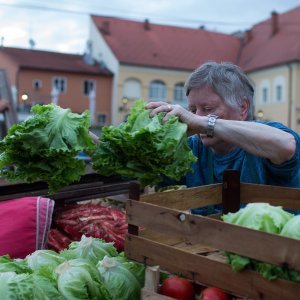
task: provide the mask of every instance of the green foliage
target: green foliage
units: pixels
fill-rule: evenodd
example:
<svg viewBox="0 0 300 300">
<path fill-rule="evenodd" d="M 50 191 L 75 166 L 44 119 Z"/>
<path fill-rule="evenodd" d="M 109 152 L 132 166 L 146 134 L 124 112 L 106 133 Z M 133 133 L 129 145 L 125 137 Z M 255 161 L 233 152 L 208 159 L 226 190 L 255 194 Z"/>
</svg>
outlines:
<svg viewBox="0 0 300 300">
<path fill-rule="evenodd" d="M 78 181 L 85 171 L 85 162 L 78 159 L 75 156 L 81 151 L 91 151 L 95 146 L 89 134 L 88 130 L 90 122 L 90 115 L 87 111 L 80 115 L 72 112 L 68 109 L 64 109 L 53 104 L 47 105 L 36 105 L 32 107 L 33 116 L 18 124 L 13 125 L 9 130 L 7 135 L 0 143 L 0 175 L 11 182 L 17 182 L 19 181 L 29 183 L 39 181 L 43 181 L 47 183 L 49 187 L 49 192 L 52 193 L 73 182 Z"/>
<path fill-rule="evenodd" d="M 295 216 L 290 213 L 285 211 L 282 207 L 269 205 L 268 203 L 252 203 L 234 213 L 229 213 L 221 217 L 226 222 L 274 234 L 279 234 L 285 236 L 299 239 L 300 220 L 300 216 Z M 300 272 L 291 269 L 287 266 L 279 266 L 234 254 L 227 252 L 228 261 L 235 272 L 245 269 L 249 269 L 254 270 L 261 274 L 265 279 L 272 280 L 279 278 L 293 281 L 300 282 Z"/>
<path fill-rule="evenodd" d="M 178 117 L 173 116 L 166 123 L 161 122 L 166 113 L 160 113 L 151 118 L 147 109 L 145 109 L 145 102 L 141 100 L 137 100 L 130 113 L 127 122 L 121 123 L 118 127 L 112 126 L 104 127 L 100 138 L 100 142 L 92 157 L 93 169 L 105 176 L 110 176 L 116 174 L 126 177 L 138 179 L 142 185 L 148 185 L 153 186 L 162 180 L 163 176 L 178 180 L 185 175 L 187 171 L 192 171 L 191 163 L 196 161 L 197 159 L 193 154 L 187 143 L 187 125 L 179 121 Z"/>
</svg>

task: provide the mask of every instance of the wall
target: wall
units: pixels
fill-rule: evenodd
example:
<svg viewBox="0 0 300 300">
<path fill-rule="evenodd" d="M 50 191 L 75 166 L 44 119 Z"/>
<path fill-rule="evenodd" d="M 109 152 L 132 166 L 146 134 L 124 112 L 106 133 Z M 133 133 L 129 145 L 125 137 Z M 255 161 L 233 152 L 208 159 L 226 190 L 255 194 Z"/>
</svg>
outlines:
<svg viewBox="0 0 300 300">
<path fill-rule="evenodd" d="M 52 78 L 57 76 L 66 78 L 67 82 L 67 88 L 66 92 L 60 94 L 58 105 L 65 108 L 71 108 L 72 111 L 80 113 L 89 108 L 89 100 L 88 96 L 83 95 L 83 80 L 94 80 L 96 85 L 96 114 L 103 113 L 107 115 L 107 122 L 111 123 L 111 88 L 112 78 L 98 75 L 71 73 L 24 69 L 21 69 L 19 73 L 18 86 L 19 89 L 18 98 L 19 103 L 23 103 L 21 97 L 23 93 L 28 94 L 31 104 L 40 103 L 46 104 L 51 102 Z M 33 81 L 39 79 L 42 83 L 42 87 L 36 91 L 33 86 Z"/>
<path fill-rule="evenodd" d="M 300 130 L 300 100 L 298 95 L 300 95 L 300 89 L 299 85 L 300 79 L 300 64 L 295 62 L 293 63 L 285 64 L 252 72 L 248 74 L 255 84 L 255 115 L 260 110 L 264 112 L 264 119 L 275 121 L 278 121 L 286 125 L 299 132 Z M 275 94 L 274 83 L 278 77 L 284 78 L 283 100 L 281 103 L 275 102 Z M 270 102 L 265 104 L 261 103 L 262 94 L 261 87 L 268 81 L 270 85 Z"/>
<path fill-rule="evenodd" d="M 156 80 L 160 80 L 164 82 L 167 88 L 167 101 L 171 103 L 173 102 L 173 98 L 174 88 L 175 84 L 181 82 L 185 82 L 190 73 L 189 71 L 169 70 L 163 69 L 142 67 L 125 65 L 121 65 L 120 70 L 118 86 L 118 108 L 122 107 L 123 89 L 123 84 L 126 79 L 133 78 L 137 79 L 141 82 L 142 90 L 141 98 L 149 102 L 149 86 L 151 81 Z M 119 112 L 117 118 L 117 122 L 122 122 L 129 111 L 125 111 Z M 128 103 L 128 109 L 131 107 L 132 103 Z"/>
<path fill-rule="evenodd" d="M 119 62 L 105 41 L 92 19 L 90 17 L 89 32 L 89 38 L 92 43 L 92 54 L 93 58 L 100 62 L 104 62 L 107 67 L 114 75 L 112 83 L 111 92 L 111 122 L 114 124 L 118 123 L 117 118 L 117 112 L 118 92 L 117 85 L 118 87 L 119 66 Z"/>
</svg>

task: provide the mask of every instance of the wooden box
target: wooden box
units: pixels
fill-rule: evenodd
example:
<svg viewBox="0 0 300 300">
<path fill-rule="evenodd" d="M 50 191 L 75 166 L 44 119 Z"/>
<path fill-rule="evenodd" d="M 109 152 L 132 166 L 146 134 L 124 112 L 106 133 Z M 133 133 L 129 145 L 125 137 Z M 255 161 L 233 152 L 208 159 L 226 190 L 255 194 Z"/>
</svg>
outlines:
<svg viewBox="0 0 300 300">
<path fill-rule="evenodd" d="M 223 203 L 223 212 L 239 210 L 239 203 L 264 202 L 290 209 L 300 210 L 300 189 L 239 183 L 238 176 L 235 172 L 227 172 L 224 176 L 223 183 L 181 190 L 144 195 L 139 198 L 137 193 L 129 193 L 129 198 L 126 202 L 127 220 L 129 224 L 129 230 L 125 245 L 125 253 L 128 258 L 149 266 L 159 266 L 161 270 L 176 274 L 180 274 L 187 278 L 204 285 L 219 287 L 234 295 L 239 295 L 253 299 L 300 299 L 300 283 L 278 279 L 271 281 L 264 279 L 259 273 L 249 270 L 234 272 L 231 267 L 226 261 L 223 251 L 227 251 L 262 261 L 278 265 L 287 265 L 291 268 L 300 271 L 300 241 L 272 234 L 262 232 L 223 222 L 218 215 L 210 216 L 203 216 L 190 214 L 188 209 Z"/>
</svg>

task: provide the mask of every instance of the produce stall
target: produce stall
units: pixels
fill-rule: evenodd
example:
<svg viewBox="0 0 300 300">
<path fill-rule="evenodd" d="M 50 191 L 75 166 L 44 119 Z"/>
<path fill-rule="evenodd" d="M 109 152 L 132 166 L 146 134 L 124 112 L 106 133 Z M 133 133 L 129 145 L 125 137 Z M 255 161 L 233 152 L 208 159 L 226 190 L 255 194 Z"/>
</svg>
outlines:
<svg viewBox="0 0 300 300">
<path fill-rule="evenodd" d="M 126 239 L 125 252 L 128 258 L 149 266 L 159 266 L 161 270 L 174 274 L 180 274 L 184 277 L 200 284 L 222 288 L 231 294 L 256 299 L 297 299 L 300 293 L 300 284 L 282 279 L 267 280 L 255 271 L 245 270 L 235 273 L 226 261 L 224 251 L 234 253 L 257 260 L 280 266 L 288 267 L 300 272 L 300 241 L 298 240 L 226 223 L 220 219 L 220 214 L 208 216 L 193 215 L 189 213 L 189 209 L 208 205 L 223 204 L 223 208 L 226 212 L 238 210 L 240 204 L 267 202 L 272 205 L 281 206 L 288 209 L 300 210 L 300 189 L 239 183 L 239 177 L 235 171 L 224 172 L 224 180 L 222 184 L 218 184 L 174 191 L 166 193 L 157 193 L 141 196 L 139 202 L 137 197 L 126 202 L 126 212 L 129 225 L 129 233 Z M 147 299 L 159 299 L 159 295 L 154 293 L 152 298 L 147 290 Z"/>
<path fill-rule="evenodd" d="M 8 228 L 2 230 L 2 234 L 6 231 L 10 233 L 10 241 L 27 254 L 20 257 L 15 253 L 8 242 L 1 245 L 0 268 L 1 295 L 8 299 L 14 298 L 31 299 L 71 299 L 120 299 L 120 292 L 127 299 L 139 299 L 140 292 L 144 281 L 144 269 L 143 265 L 130 261 L 124 256 L 124 238 L 127 231 L 124 208 L 119 210 L 94 202 L 97 197 L 104 199 L 109 196 L 120 195 L 128 197 L 135 197 L 129 192 L 132 182 L 118 177 L 102 177 L 96 174 L 88 174 L 83 176 L 80 182 L 71 185 L 54 194 L 49 195 L 47 185 L 42 182 L 37 182 L 33 184 L 8 184 L 3 181 L 0 188 L 1 194 L 1 205 L 14 200 L 12 207 L 24 207 L 20 204 L 32 199 L 34 204 L 40 197 L 51 197 L 55 203 L 53 218 L 46 249 L 42 247 L 28 251 L 28 242 L 26 238 L 28 230 L 34 245 L 36 240 L 35 231 L 39 225 L 40 219 L 37 214 L 38 205 L 33 207 L 29 215 L 27 210 L 17 212 L 26 216 L 20 220 L 14 220 L 14 215 L 7 216 L 15 226 L 13 231 Z M 56 231 L 64 229 L 67 234 L 64 238 L 65 244 L 60 240 L 61 234 Z M 84 225 L 93 231 L 86 235 Z M 115 235 L 116 229 L 123 234 Z M 122 288 L 116 287 L 121 282 Z M 5 213 L 12 213 L 11 209 Z M 52 230 L 56 232 L 53 236 Z M 9 227 L 9 223 L 4 225 Z M 73 236 L 76 231 L 77 236 Z"/>
</svg>

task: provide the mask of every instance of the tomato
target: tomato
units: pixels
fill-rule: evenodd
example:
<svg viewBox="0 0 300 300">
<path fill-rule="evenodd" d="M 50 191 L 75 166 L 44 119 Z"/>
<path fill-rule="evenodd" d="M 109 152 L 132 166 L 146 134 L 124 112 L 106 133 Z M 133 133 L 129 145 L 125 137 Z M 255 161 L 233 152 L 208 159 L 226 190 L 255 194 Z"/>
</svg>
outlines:
<svg viewBox="0 0 300 300">
<path fill-rule="evenodd" d="M 208 287 L 201 291 L 200 298 L 202 300 L 230 300 L 230 296 L 221 289 L 216 287 Z"/>
<path fill-rule="evenodd" d="M 167 296 L 180 300 L 190 300 L 194 299 L 195 293 L 195 291 L 192 283 L 186 279 L 180 277 L 174 276 L 173 276 L 164 280 L 159 290 L 159 293 L 163 295 Z"/>
</svg>

